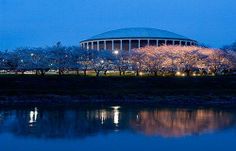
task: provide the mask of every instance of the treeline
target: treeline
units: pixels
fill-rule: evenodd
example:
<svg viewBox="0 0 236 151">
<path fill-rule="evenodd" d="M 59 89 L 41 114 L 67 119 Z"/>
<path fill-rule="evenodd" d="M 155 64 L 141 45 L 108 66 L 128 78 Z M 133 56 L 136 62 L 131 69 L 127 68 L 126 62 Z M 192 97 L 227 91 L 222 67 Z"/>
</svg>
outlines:
<svg viewBox="0 0 236 151">
<path fill-rule="evenodd" d="M 142 73 L 150 75 L 181 75 L 186 76 L 193 75 L 224 74 L 231 73 L 236 67 L 236 52 L 229 49 L 225 50 L 219 50 L 194 46 L 174 46 L 148 47 L 132 50 L 130 52 L 124 51 L 118 51 L 103 50 L 99 51 L 95 50 L 84 50 L 79 47 L 74 46 L 68 47 L 64 46 L 59 42 L 55 45 L 50 47 L 40 48 L 20 48 L 10 51 L 0 52 L 0 69 L 2 73 L 13 73 L 17 74 L 19 73 L 23 74 L 28 71 L 32 71 L 38 75 L 45 75 L 47 72 L 52 71 L 61 75 L 74 70 L 78 75 L 81 71 L 85 75 L 87 75 L 87 71 L 94 71 L 98 77 L 102 72 L 105 76 L 109 70 L 119 72 L 119 75 L 124 75 L 128 72 L 135 72 L 138 77 Z"/>
</svg>

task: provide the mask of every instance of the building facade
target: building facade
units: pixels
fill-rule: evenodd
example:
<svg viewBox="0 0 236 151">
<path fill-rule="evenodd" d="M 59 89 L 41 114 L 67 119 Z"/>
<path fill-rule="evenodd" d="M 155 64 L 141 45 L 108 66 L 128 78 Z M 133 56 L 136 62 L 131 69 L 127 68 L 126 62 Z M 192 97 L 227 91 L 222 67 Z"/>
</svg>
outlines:
<svg viewBox="0 0 236 151">
<path fill-rule="evenodd" d="M 84 49 L 107 50 L 122 50 L 129 51 L 136 48 L 139 48 L 147 46 L 154 46 L 171 45 L 175 45 L 188 46 L 197 45 L 197 41 L 190 39 L 178 34 L 164 30 L 157 29 L 151 28 L 123 28 L 125 29 L 121 29 L 109 31 L 92 37 L 86 40 L 80 42 L 80 46 Z"/>
</svg>

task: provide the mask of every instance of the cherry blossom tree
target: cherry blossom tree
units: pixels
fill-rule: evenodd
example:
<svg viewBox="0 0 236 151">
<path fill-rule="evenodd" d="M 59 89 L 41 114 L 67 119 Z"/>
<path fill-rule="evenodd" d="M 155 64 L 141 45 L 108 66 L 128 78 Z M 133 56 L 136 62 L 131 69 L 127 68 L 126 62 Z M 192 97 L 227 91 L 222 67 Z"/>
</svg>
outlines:
<svg viewBox="0 0 236 151">
<path fill-rule="evenodd" d="M 17 62 L 12 59 L 13 55 L 12 52 L 8 52 L 8 50 L 4 51 L 0 51 L 0 70 L 3 70 L 7 72 L 8 71 L 15 69 L 17 65 L 13 63 Z"/>
<path fill-rule="evenodd" d="M 223 71 L 231 68 L 231 63 L 229 59 L 227 57 L 226 53 L 222 51 L 218 50 L 215 50 L 213 54 L 212 52 L 208 57 L 209 61 L 208 59 L 208 66 L 209 72 L 216 74 L 221 73 Z"/>
<path fill-rule="evenodd" d="M 235 51 L 230 49 L 224 50 L 195 46 L 160 46 L 162 47 L 150 46 L 131 50 L 130 52 L 126 51 L 120 51 L 99 50 L 84 50 L 79 47 L 74 46 L 68 47 L 64 46 L 59 42 L 55 45 L 50 47 L 40 48 L 19 48 L 12 51 L 0 51 L 0 70 L 6 72 L 14 71 L 16 73 L 21 71 L 22 75 L 25 71 L 32 71 L 39 75 L 43 75 L 50 70 L 57 70 L 60 76 L 67 71 L 76 71 L 78 75 L 81 70 L 86 75 L 88 70 L 94 70 L 98 77 L 102 71 L 106 75 L 109 70 L 114 71 L 119 71 L 119 75 L 125 75 L 125 71 L 132 71 L 136 72 L 136 76 L 140 76 L 140 72 L 143 72 L 157 76 L 159 74 L 163 74 L 174 75 L 180 72 L 188 76 L 196 73 L 203 74 L 224 74 L 236 69 L 236 55 Z"/>
<path fill-rule="evenodd" d="M 112 53 L 114 54 L 116 58 L 114 62 L 115 66 L 115 68 L 114 69 L 119 71 L 119 75 L 121 76 L 122 74 L 125 75 L 125 72 L 130 69 L 130 62 L 129 64 L 130 53 L 127 51 L 117 51 Z"/>
<path fill-rule="evenodd" d="M 85 77 L 87 74 L 87 70 L 92 70 L 93 64 L 93 58 L 96 58 L 97 52 L 94 50 L 86 50 L 82 49 L 79 47 L 75 47 L 72 49 L 73 61 L 75 65 L 77 70 L 82 70 Z"/>
<path fill-rule="evenodd" d="M 61 42 L 58 42 L 55 46 L 49 47 L 48 48 L 48 56 L 47 56 L 50 63 L 50 65 L 49 63 L 50 69 L 57 70 L 58 70 L 59 75 L 62 75 L 65 71 L 69 71 L 71 69 L 71 65 L 72 57 L 71 49 L 62 45 Z"/>
<path fill-rule="evenodd" d="M 190 75 L 190 72 L 196 70 L 205 70 L 213 72 L 214 74 L 222 72 L 223 70 L 232 68 L 232 61 L 228 58 L 230 58 L 228 54 L 223 51 L 207 48 L 192 46 L 183 46 L 185 47 L 179 46 L 162 46 L 160 47 L 148 47 L 140 48 L 139 50 L 140 52 L 141 50 L 145 57 L 135 57 L 135 59 L 139 60 L 144 63 L 145 63 L 149 70 L 156 71 L 162 66 L 162 71 L 166 71 L 172 73 L 172 74 L 178 71 L 184 72 L 188 75 Z M 145 60 L 144 62 L 141 60 Z M 153 58 L 151 57 L 156 56 Z"/>
<path fill-rule="evenodd" d="M 111 51 L 107 50 L 99 50 L 101 51 L 94 50 L 90 50 L 91 55 L 92 67 L 95 72 L 96 72 L 96 74 L 97 78 L 102 70 L 104 73 L 105 76 L 107 72 L 109 70 L 115 69 L 114 68 L 114 63 L 115 57 L 112 53 Z"/>
<path fill-rule="evenodd" d="M 136 72 L 136 76 L 139 76 L 141 71 L 145 70 L 146 66 L 145 61 L 146 56 L 145 51 L 143 51 L 140 49 L 134 49 L 130 51 L 130 61 L 132 69 L 132 70 Z"/>
</svg>

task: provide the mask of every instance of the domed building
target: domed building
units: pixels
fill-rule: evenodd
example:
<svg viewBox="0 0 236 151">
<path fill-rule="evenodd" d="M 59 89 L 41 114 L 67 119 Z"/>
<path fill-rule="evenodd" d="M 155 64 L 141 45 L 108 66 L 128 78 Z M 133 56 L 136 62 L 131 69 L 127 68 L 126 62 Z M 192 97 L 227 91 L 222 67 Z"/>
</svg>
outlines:
<svg viewBox="0 0 236 151">
<path fill-rule="evenodd" d="M 148 46 L 152 46 L 173 45 L 179 45 L 186 46 L 197 45 L 197 41 L 188 38 L 178 34 L 164 30 L 157 29 L 153 28 L 124 28 L 122 29 L 114 30 L 110 31 L 97 35 L 94 36 L 86 40 L 80 42 L 81 47 L 85 49 L 106 50 L 124 50 L 129 51 L 132 49 Z"/>
</svg>

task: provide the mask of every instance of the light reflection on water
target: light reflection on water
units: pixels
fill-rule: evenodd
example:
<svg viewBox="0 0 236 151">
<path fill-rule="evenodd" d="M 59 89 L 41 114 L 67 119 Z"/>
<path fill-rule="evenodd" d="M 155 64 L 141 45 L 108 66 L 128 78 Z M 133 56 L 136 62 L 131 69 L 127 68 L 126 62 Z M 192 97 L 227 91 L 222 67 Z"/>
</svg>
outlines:
<svg viewBox="0 0 236 151">
<path fill-rule="evenodd" d="M 37 122 L 38 110 L 36 107 L 34 110 L 30 111 L 29 116 L 30 117 L 29 124 L 31 126 L 32 126 L 34 125 L 32 124 Z"/>
<path fill-rule="evenodd" d="M 234 110 L 208 109 L 191 109 L 181 108 L 177 109 L 169 108 L 131 108 L 116 106 L 100 108 L 59 109 L 45 109 L 41 108 L 23 109 L 0 109 L 0 145 L 1 143 L 2 135 L 6 133 L 12 134 L 16 141 L 25 138 L 31 138 L 39 140 L 47 139 L 52 140 L 56 139 L 69 140 L 79 140 L 83 141 L 83 138 L 96 138 L 98 135 L 101 140 L 101 137 L 118 132 L 127 135 L 135 135 L 136 138 L 146 139 L 151 137 L 165 140 L 167 138 L 173 138 L 180 139 L 186 137 L 197 136 L 201 134 L 213 134 L 226 131 L 230 129 L 235 131 L 236 127 L 236 113 Z"/>
</svg>

